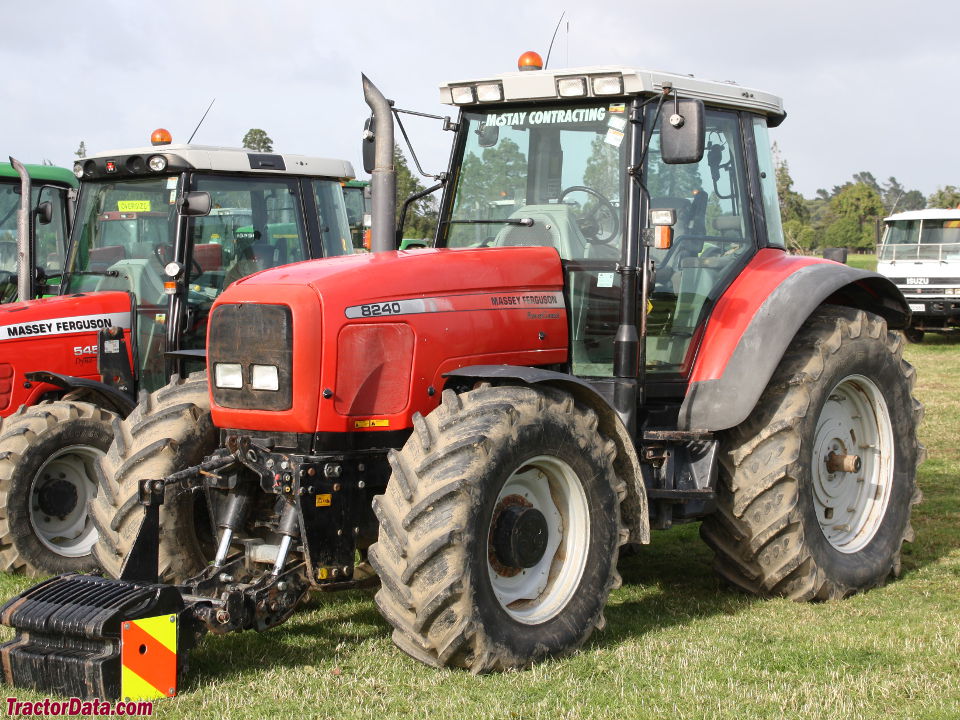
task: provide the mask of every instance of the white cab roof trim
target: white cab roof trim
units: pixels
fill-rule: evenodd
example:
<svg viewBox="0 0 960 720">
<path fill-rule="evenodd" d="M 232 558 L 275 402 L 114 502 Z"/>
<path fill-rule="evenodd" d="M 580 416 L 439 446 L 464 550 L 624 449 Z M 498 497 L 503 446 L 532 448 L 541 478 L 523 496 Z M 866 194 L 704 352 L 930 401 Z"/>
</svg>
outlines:
<svg viewBox="0 0 960 720">
<path fill-rule="evenodd" d="M 99 152 L 84 159 L 108 159 L 133 155 L 142 155 L 145 159 L 154 155 L 176 155 L 191 165 L 194 169 L 225 172 L 239 172 L 257 174 L 273 174 L 302 175 L 341 179 L 355 179 L 355 173 L 350 162 L 342 160 L 283 153 L 260 153 L 244 149 L 197 145 L 172 144 Z M 250 169 L 249 154 L 260 155 L 280 155 L 283 159 L 286 170 L 267 168 Z"/>
<path fill-rule="evenodd" d="M 938 219 L 953 220 L 960 220 L 960 209 L 923 209 L 925 210 L 908 211 L 897 213 L 886 218 L 884 218 L 884 222 L 901 221 Z"/>
<path fill-rule="evenodd" d="M 591 66 L 587 67 L 515 72 L 473 80 L 447 82 L 440 86 L 441 103 L 453 105 L 451 87 L 496 82 L 502 82 L 504 94 L 504 102 L 561 99 L 568 101 L 576 98 L 558 98 L 556 79 L 567 77 L 607 75 L 619 74 L 623 78 L 625 94 L 630 95 L 660 91 L 664 82 L 670 82 L 681 96 L 700 98 L 709 104 L 722 105 L 753 110 L 764 114 L 780 116 L 784 115 L 782 98 L 774 95 L 728 82 L 711 81 L 678 74 L 619 66 Z M 470 103 L 469 108 L 492 103 Z M 591 96 L 596 99 L 605 100 L 610 96 Z"/>
</svg>

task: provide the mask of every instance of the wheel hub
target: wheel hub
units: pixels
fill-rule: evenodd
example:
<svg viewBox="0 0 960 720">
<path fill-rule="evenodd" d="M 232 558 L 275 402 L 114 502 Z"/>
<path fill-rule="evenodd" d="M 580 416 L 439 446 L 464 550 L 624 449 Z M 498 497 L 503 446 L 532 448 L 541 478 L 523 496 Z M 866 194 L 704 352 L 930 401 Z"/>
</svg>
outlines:
<svg viewBox="0 0 960 720">
<path fill-rule="evenodd" d="M 64 557 L 82 557 L 89 554 L 97 539 L 97 531 L 86 511 L 87 502 L 97 491 L 93 463 L 105 453 L 94 446 L 78 445 L 63 448 L 53 453 L 40 468 L 34 478 L 30 492 L 30 521 L 36 533 L 35 537 L 50 551 Z"/>
<path fill-rule="evenodd" d="M 513 568 L 531 568 L 539 562 L 545 553 L 548 541 L 548 528 L 545 516 L 535 508 L 517 504 L 506 507 L 500 514 L 493 531 L 493 548 L 497 559 L 502 565 Z"/>
<path fill-rule="evenodd" d="M 831 546 L 841 553 L 849 554 L 860 551 L 872 540 L 885 516 L 892 486 L 893 458 L 893 433 L 890 418 L 883 395 L 872 380 L 860 375 L 851 375 L 843 380 L 832 390 L 819 415 L 813 449 L 812 478 L 813 501 L 821 531 Z"/>
<path fill-rule="evenodd" d="M 74 485 L 60 476 L 44 484 L 38 492 L 37 498 L 40 511 L 46 515 L 63 519 L 76 507 L 78 499 L 78 492 Z"/>
</svg>

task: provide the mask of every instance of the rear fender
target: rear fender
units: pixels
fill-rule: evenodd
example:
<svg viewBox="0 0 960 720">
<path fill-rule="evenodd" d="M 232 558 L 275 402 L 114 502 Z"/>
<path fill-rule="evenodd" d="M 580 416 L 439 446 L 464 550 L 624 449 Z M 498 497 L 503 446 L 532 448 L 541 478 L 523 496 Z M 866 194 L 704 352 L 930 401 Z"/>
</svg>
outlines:
<svg viewBox="0 0 960 720">
<path fill-rule="evenodd" d="M 678 427 L 685 430 L 719 431 L 736 426 L 752 411 L 789 344 L 808 317 L 822 304 L 834 304 L 857 308 L 883 316 L 891 328 L 903 328 L 909 324 L 910 311 L 901 293 L 890 280 L 879 274 L 813 258 L 792 257 L 776 250 L 762 250 L 743 271 L 717 303 L 708 322 L 692 372 L 689 386 L 679 414 Z"/>
<path fill-rule="evenodd" d="M 523 366 L 497 365 L 480 365 L 460 368 L 443 375 L 449 379 L 550 386 L 567 392 L 579 403 L 592 409 L 598 417 L 600 431 L 615 442 L 617 449 L 617 456 L 614 462 L 615 473 L 626 483 L 626 495 L 621 504 L 622 522 L 630 532 L 629 543 L 649 543 L 650 532 L 648 507 L 645 486 L 635 445 L 627 429 L 609 402 L 591 386 L 577 377 L 562 373 Z"/>
</svg>

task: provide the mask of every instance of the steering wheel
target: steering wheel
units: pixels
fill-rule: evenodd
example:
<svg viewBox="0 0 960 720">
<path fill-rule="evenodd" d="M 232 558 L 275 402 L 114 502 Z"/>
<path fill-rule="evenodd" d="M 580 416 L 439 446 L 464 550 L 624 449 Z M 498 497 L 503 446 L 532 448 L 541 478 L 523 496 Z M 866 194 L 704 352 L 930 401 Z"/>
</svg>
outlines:
<svg viewBox="0 0 960 720">
<path fill-rule="evenodd" d="M 558 202 L 562 202 L 567 195 L 576 192 L 583 192 L 596 198 L 600 203 L 577 220 L 578 227 L 588 243 L 608 244 L 618 236 L 620 225 L 619 213 L 609 200 L 601 193 L 587 186 L 570 186 L 562 191 L 558 197 Z M 611 219 L 609 234 L 601 235 L 603 225 L 600 216 L 605 210 Z"/>
<path fill-rule="evenodd" d="M 165 268 L 169 261 L 166 258 L 166 246 L 160 245 L 154 246 L 154 253 L 162 268 Z M 191 270 L 195 272 L 194 278 L 198 277 L 204 273 L 203 269 L 194 256 L 191 259 Z"/>
</svg>

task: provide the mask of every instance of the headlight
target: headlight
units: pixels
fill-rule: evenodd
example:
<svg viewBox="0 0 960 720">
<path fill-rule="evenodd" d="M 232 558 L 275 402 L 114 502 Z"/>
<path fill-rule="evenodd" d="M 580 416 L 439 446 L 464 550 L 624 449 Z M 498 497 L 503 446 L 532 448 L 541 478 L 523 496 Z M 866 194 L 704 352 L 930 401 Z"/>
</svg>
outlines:
<svg viewBox="0 0 960 720">
<path fill-rule="evenodd" d="M 241 364 L 237 363 L 216 363 L 214 373 L 216 386 L 222 388 L 242 388 L 243 384 L 243 372 Z"/>
<path fill-rule="evenodd" d="M 596 95 L 616 95 L 623 94 L 623 90 L 622 77 L 618 75 L 614 76 L 606 76 L 594 77 L 592 80 L 593 93 Z"/>
<path fill-rule="evenodd" d="M 80 162 L 74 163 L 73 170 L 74 174 L 78 179 L 82 178 L 84 174 L 84 170 L 83 166 Z"/>
<path fill-rule="evenodd" d="M 477 97 L 480 102 L 490 102 L 501 101 L 503 98 L 501 88 L 499 83 L 493 84 L 481 84 L 477 86 Z"/>
<path fill-rule="evenodd" d="M 572 78 L 562 78 L 557 81 L 558 94 L 562 97 L 578 97 L 586 95 L 586 79 L 581 77 L 574 77 Z"/>
<path fill-rule="evenodd" d="M 251 385 L 253 389 L 275 391 L 279 390 L 279 382 L 278 367 L 271 365 L 260 365 L 254 364 L 252 368 Z"/>
<path fill-rule="evenodd" d="M 149 158 L 148 164 L 150 169 L 155 172 L 161 172 L 167 168 L 167 161 L 165 157 L 161 155 L 154 155 Z"/>
<path fill-rule="evenodd" d="M 465 104 L 474 102 L 474 92 L 472 86 L 460 86 L 451 88 L 452 101 L 456 104 Z"/>
</svg>

